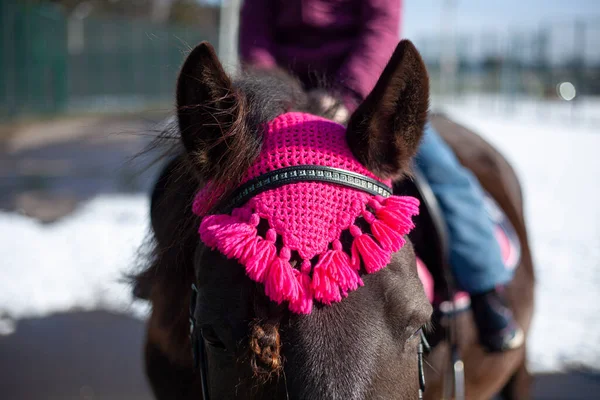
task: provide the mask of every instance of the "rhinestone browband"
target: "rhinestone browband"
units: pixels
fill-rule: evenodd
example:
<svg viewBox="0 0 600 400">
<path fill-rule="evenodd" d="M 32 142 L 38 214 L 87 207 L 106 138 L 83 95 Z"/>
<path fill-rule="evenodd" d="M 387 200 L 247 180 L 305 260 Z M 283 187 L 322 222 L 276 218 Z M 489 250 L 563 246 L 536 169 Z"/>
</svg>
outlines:
<svg viewBox="0 0 600 400">
<path fill-rule="evenodd" d="M 275 170 L 262 175 L 245 183 L 234 191 L 229 200 L 220 208 L 222 212 L 227 213 L 233 209 L 242 205 L 255 196 L 263 192 L 292 183 L 301 182 L 322 182 L 340 185 L 363 191 L 372 195 L 376 195 L 387 197 L 392 195 L 392 189 L 386 185 L 372 178 L 356 173 L 337 168 L 313 165 L 299 165 Z"/>
</svg>

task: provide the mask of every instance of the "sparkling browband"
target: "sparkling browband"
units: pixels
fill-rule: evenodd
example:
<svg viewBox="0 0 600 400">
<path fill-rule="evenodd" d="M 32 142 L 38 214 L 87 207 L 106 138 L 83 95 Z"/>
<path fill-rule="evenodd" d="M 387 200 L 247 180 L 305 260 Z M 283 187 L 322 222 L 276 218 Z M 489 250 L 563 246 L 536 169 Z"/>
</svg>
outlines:
<svg viewBox="0 0 600 400">
<path fill-rule="evenodd" d="M 393 194 L 392 189 L 386 185 L 372 178 L 356 173 L 337 168 L 313 165 L 300 165 L 280 169 L 269 172 L 247 182 L 233 192 L 228 202 L 221 208 L 221 212 L 228 213 L 234 208 L 241 206 L 253 197 L 263 192 L 292 183 L 299 182 L 323 182 L 341 185 L 359 190 L 374 195 L 379 195 L 387 198 Z"/>
</svg>

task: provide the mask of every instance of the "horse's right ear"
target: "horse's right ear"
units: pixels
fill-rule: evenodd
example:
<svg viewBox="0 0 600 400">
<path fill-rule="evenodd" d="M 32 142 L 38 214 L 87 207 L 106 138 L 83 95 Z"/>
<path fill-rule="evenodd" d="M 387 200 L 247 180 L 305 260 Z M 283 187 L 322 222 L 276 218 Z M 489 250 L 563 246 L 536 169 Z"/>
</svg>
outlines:
<svg viewBox="0 0 600 400">
<path fill-rule="evenodd" d="M 415 154 L 424 130 L 429 104 L 429 80 L 425 65 L 417 50 L 410 41 L 401 40 L 373 90 L 350 118 L 347 130 L 347 140 L 351 150 L 358 160 L 372 172 L 382 178 L 397 178 L 406 172 L 411 158 Z"/>
<path fill-rule="evenodd" d="M 177 83 L 177 107 L 179 127 L 183 144 L 195 168 L 202 178 L 216 181 L 227 180 L 227 172 L 248 146 L 249 134 L 245 129 L 243 118 L 244 97 L 233 88 L 232 81 L 225 72 L 212 46 L 206 42 L 201 42 L 188 56 L 181 69 Z"/>
</svg>

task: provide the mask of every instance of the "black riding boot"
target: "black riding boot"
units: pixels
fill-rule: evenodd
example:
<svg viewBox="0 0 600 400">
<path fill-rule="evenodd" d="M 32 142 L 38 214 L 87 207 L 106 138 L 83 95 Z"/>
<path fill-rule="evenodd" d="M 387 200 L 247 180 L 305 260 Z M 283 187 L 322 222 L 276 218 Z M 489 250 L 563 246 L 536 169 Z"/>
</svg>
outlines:
<svg viewBox="0 0 600 400">
<path fill-rule="evenodd" d="M 522 346 L 524 342 L 524 333 L 515 320 L 512 312 L 508 307 L 502 292 L 504 288 L 498 288 L 484 293 L 471 295 L 471 304 L 476 324 L 478 328 L 480 341 L 484 348 L 491 352 L 500 352 L 508 350 L 516 349 Z"/>
</svg>

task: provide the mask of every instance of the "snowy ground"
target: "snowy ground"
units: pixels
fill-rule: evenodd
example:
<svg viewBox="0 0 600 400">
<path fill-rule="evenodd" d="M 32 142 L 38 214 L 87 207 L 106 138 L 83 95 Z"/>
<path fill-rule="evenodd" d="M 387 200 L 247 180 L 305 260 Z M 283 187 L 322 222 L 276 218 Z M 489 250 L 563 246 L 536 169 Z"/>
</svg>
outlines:
<svg viewBox="0 0 600 400">
<path fill-rule="evenodd" d="M 530 340 L 531 367 L 536 371 L 558 371 L 571 367 L 583 366 L 600 369 L 600 306 L 598 302 L 600 283 L 600 191 L 597 177 L 600 173 L 600 133 L 591 124 L 571 126 L 553 121 L 547 124 L 520 116 L 507 117 L 499 112 L 482 114 L 482 109 L 463 104 L 455 104 L 445 108 L 457 120 L 475 129 L 498 147 L 515 166 L 524 186 L 527 215 L 537 270 L 537 308 Z M 132 264 L 136 250 L 146 234 L 148 202 L 142 195 L 120 196 L 98 196 L 58 223 L 44 225 L 21 215 L 0 212 L 0 254 L 2 277 L 0 281 L 0 333 L 10 333 L 15 319 L 75 308 L 125 310 L 143 319 L 146 312 L 144 304 L 132 302 L 128 286 L 119 280 Z"/>
<path fill-rule="evenodd" d="M 3 278 L 0 282 L 0 316 L 4 311 L 4 319 L 0 319 L 0 333 L 8 333 L 13 329 L 11 320 L 31 316 L 38 316 L 74 308 L 89 310 L 99 308 L 120 311 L 129 311 L 143 319 L 146 310 L 142 302 L 133 303 L 129 289 L 122 276 L 129 271 L 134 262 L 137 249 L 147 232 L 149 202 L 143 195 L 97 197 L 69 216 L 54 224 L 42 224 L 32 219 L 15 214 L 0 213 L 0 255 Z"/>
</svg>

